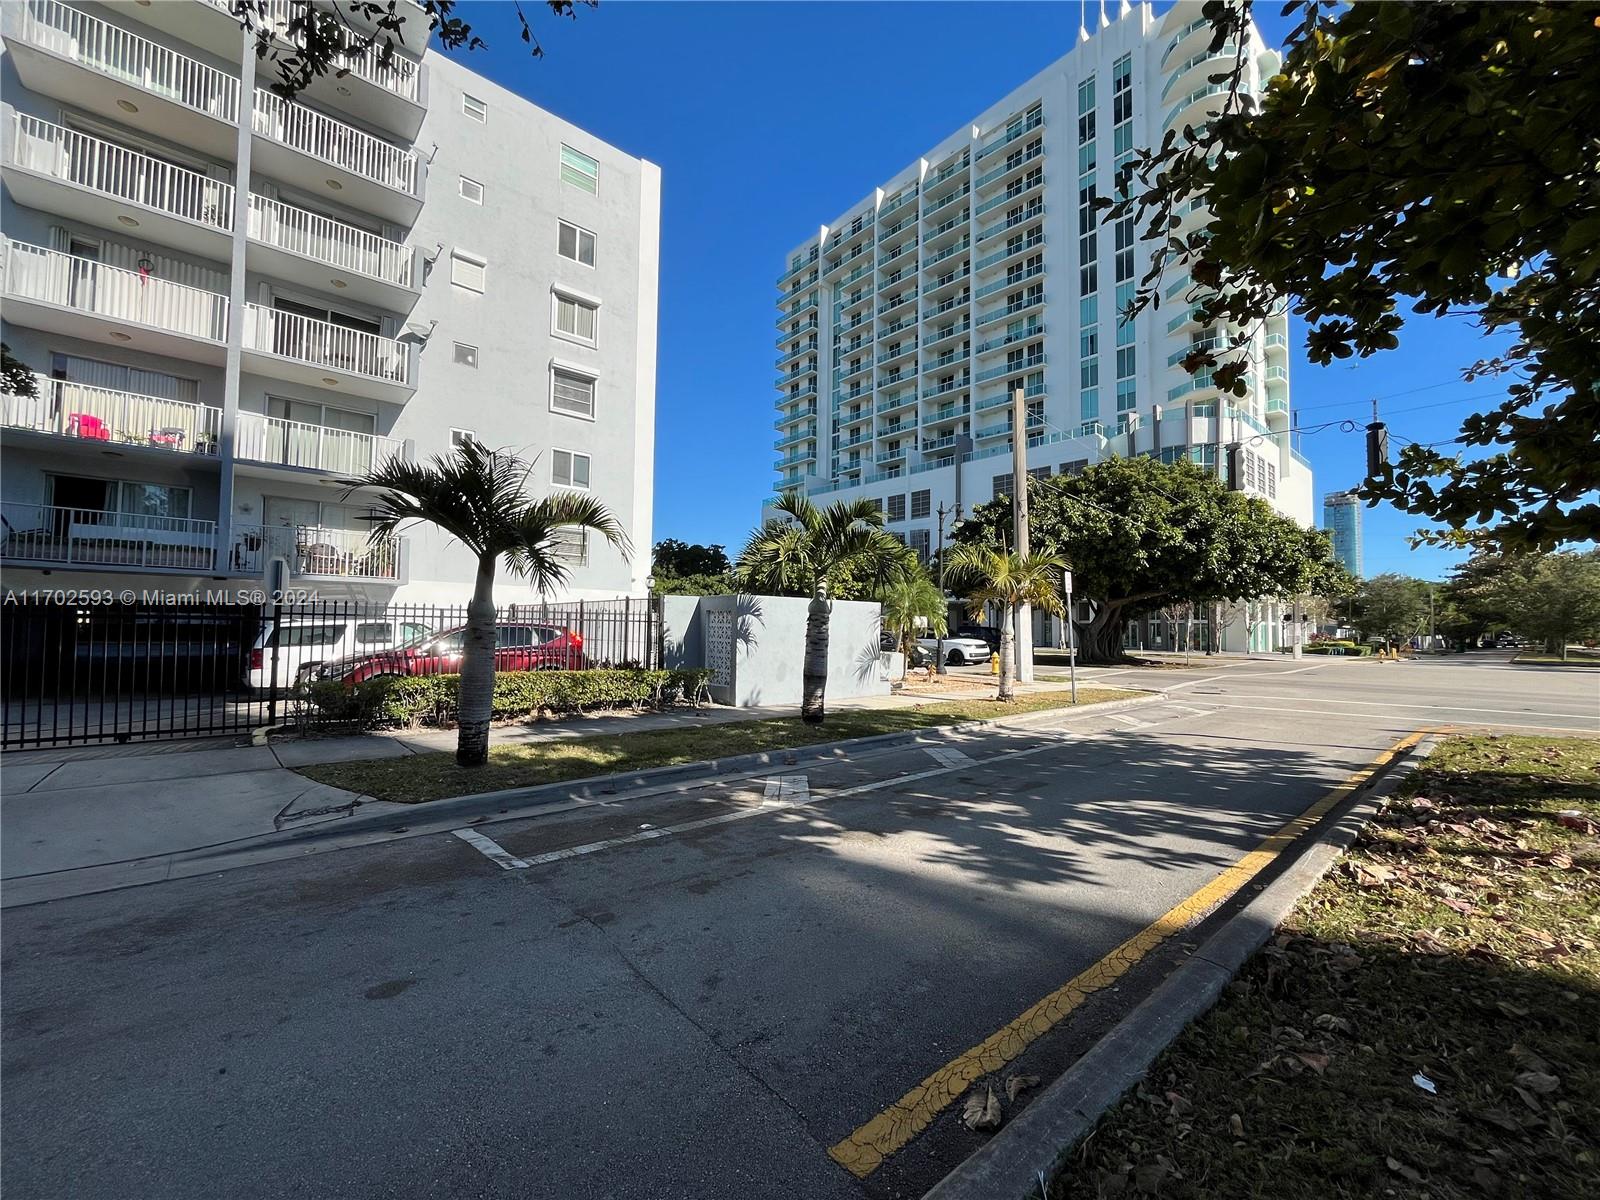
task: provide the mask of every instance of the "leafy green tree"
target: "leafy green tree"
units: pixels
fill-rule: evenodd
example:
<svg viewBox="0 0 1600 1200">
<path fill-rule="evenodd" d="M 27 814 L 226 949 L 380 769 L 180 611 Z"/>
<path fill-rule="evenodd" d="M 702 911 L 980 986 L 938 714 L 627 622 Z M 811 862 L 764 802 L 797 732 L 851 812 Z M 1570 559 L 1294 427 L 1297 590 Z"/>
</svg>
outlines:
<svg viewBox="0 0 1600 1200">
<path fill-rule="evenodd" d="M 1094 620 L 1082 629 L 1079 644 L 1083 662 L 1124 662 L 1123 633 L 1127 620 L 1174 602 L 1198 603 L 1321 592 L 1340 577 L 1326 534 L 1302 528 L 1261 500 L 1228 490 L 1212 474 L 1191 463 L 1164 464 L 1149 456 L 1104 459 L 1077 475 L 1029 481 L 1030 545 L 1067 561 L 1075 573 L 1075 593 L 1098 604 Z M 1010 498 L 1002 497 L 980 507 L 952 533 L 955 543 L 1002 548 L 1010 542 L 1012 514 Z"/>
<path fill-rule="evenodd" d="M 722 545 L 689 544 L 677 539 L 665 539 L 655 544 L 652 557 L 652 570 L 658 576 L 685 577 L 699 575 L 718 575 L 728 573 L 732 566 Z"/>
<path fill-rule="evenodd" d="M 497 568 L 502 558 L 512 572 L 527 579 L 542 593 L 564 585 L 570 572 L 561 552 L 561 533 L 574 528 L 593 530 L 626 555 L 632 552 L 625 531 L 602 502 L 587 493 L 561 492 L 535 499 L 526 492 L 532 465 L 509 452 L 491 451 L 472 438 L 424 464 L 394 458 L 349 482 L 351 492 L 358 488 L 375 489 L 372 537 L 391 537 L 416 520 L 434 524 L 463 545 L 477 560 L 473 592 L 467 611 L 461 667 L 457 764 L 468 768 L 487 763 L 495 668 L 496 620 L 493 589 Z"/>
<path fill-rule="evenodd" d="M 1507 572 L 1517 570 L 1517 557 L 1486 551 L 1477 553 L 1457 567 L 1441 589 L 1444 608 L 1437 620 L 1438 626 L 1457 641 L 1463 650 L 1485 635 L 1509 627 L 1509 618 L 1505 608 L 1502 584 Z"/>
<path fill-rule="evenodd" d="M 733 568 L 738 587 L 751 592 L 781 595 L 809 595 L 803 668 L 802 720 L 819 725 L 825 718 L 825 694 L 833 577 L 843 571 L 887 577 L 907 561 L 910 550 L 882 528 L 883 513 L 867 500 L 837 501 L 820 509 L 796 489 L 784 493 L 773 505 L 778 515 L 754 531 Z"/>
<path fill-rule="evenodd" d="M 997 701 L 1008 702 L 1014 698 L 1013 631 L 1023 604 L 1056 616 L 1064 611 L 1062 589 L 1066 564 L 1060 556 L 1048 553 L 1021 554 L 984 545 L 962 544 L 952 550 L 949 565 L 961 581 L 972 619 L 980 620 L 990 604 L 1002 609 Z"/>
<path fill-rule="evenodd" d="M 292 99 L 317 78 L 332 73 L 336 77 L 364 58 L 386 67 L 401 47 L 416 56 L 433 38 L 443 50 L 476 50 L 487 46 L 471 25 L 456 15 L 457 0 L 415 0 L 419 13 L 407 13 L 408 6 L 391 0 L 331 0 L 326 4 L 296 4 L 288 8 L 288 21 L 281 27 L 276 24 L 276 0 L 229 0 L 229 10 L 254 40 L 258 59 L 278 76 L 270 86 L 275 93 Z M 515 15 L 517 34 L 534 58 L 542 57 L 545 51 L 520 3 L 503 7 Z M 575 18 L 579 7 L 597 8 L 598 0 L 545 0 L 543 6 L 555 17 Z"/>
<path fill-rule="evenodd" d="M 1302 19 L 1286 40 L 1284 61 L 1258 106 L 1238 88 L 1250 61 L 1250 0 L 1207 0 L 1214 52 L 1237 45 L 1230 69 L 1212 77 L 1225 88 L 1221 114 L 1133 157 L 1107 219 L 1135 216 L 1162 245 L 1131 307 L 1155 305 L 1176 277 L 1193 280 L 1182 302 L 1195 303 L 1222 343 L 1184 360 L 1191 372 L 1213 366 L 1219 386 L 1242 395 L 1246 340 L 1286 298 L 1307 324 L 1306 354 L 1317 365 L 1398 347 L 1405 303 L 1418 315 L 1470 315 L 1486 334 L 1509 335 L 1511 345 L 1494 358 L 1462 366 L 1465 377 L 1505 376 L 1505 401 L 1463 421 L 1453 452 L 1411 443 L 1362 490 L 1445 527 L 1423 537 L 1521 550 L 1600 538 L 1600 149 L 1587 116 L 1600 106 L 1596 3 L 1342 3 L 1290 0 Z M 1209 202 L 1210 223 L 1183 236 L 1174 234 L 1180 207 L 1199 197 Z"/>
<path fill-rule="evenodd" d="M 731 571 L 726 573 L 679 576 L 656 574 L 655 593 L 659 595 L 694 596 L 728 595 L 735 591 Z"/>
<path fill-rule="evenodd" d="M 1355 623 L 1366 638 L 1380 637 L 1392 641 L 1404 641 L 1421 632 L 1428 611 L 1429 585 L 1424 581 L 1394 573 L 1384 573 L 1364 580 L 1354 599 Z"/>
<path fill-rule="evenodd" d="M 1501 576 L 1495 589 L 1510 627 L 1522 636 L 1544 643 L 1547 650 L 1566 659 L 1569 642 L 1600 636 L 1600 554 L 1555 553 L 1513 563 Z"/>
<path fill-rule="evenodd" d="M 884 629 L 893 634 L 908 666 L 919 630 L 926 629 L 928 636 L 941 637 L 947 632 L 947 605 L 943 594 L 921 564 L 913 562 L 895 574 L 878 595 L 882 605 L 882 624 Z"/>
</svg>

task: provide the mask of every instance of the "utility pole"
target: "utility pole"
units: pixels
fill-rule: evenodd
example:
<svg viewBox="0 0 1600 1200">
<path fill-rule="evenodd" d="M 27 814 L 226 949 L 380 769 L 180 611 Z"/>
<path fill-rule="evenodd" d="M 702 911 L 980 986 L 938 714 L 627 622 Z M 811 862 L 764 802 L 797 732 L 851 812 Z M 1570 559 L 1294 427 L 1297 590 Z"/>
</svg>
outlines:
<svg viewBox="0 0 1600 1200">
<path fill-rule="evenodd" d="M 942 500 L 937 509 L 939 574 L 938 583 L 941 599 L 946 605 L 946 620 L 948 620 L 948 601 L 945 589 L 944 527 L 947 515 L 953 518 L 952 525 L 961 519 L 961 506 L 958 502 L 953 509 L 948 509 Z M 941 675 L 948 674 L 943 647 L 944 634 L 942 630 L 936 634 L 936 672 Z"/>
<path fill-rule="evenodd" d="M 1026 407 L 1024 386 L 1020 381 L 1013 392 L 1012 442 L 1013 446 L 1013 530 L 1017 555 L 1025 557 L 1029 554 L 1028 497 L 1026 461 Z M 1014 654 L 1017 682 L 1030 683 L 1034 681 L 1031 607 L 1025 603 L 1016 607 L 1014 619 Z"/>
</svg>

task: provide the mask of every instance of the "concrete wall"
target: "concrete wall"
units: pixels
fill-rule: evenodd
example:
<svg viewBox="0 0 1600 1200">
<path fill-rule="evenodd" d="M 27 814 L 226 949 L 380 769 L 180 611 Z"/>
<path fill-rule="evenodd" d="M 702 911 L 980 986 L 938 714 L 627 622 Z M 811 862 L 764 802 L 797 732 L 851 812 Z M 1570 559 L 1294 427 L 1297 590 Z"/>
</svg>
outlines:
<svg viewBox="0 0 1600 1200">
<path fill-rule="evenodd" d="M 717 614 L 732 614 L 732 667 L 711 684 L 716 701 L 739 706 L 800 704 L 802 696 L 805 627 L 809 600 L 797 598 L 741 595 L 704 597 L 666 597 L 664 604 L 666 663 L 669 667 L 711 667 L 716 670 Z M 826 693 L 831 700 L 890 693 L 890 677 L 879 651 L 880 607 L 876 602 L 835 601 L 832 606 Z"/>
</svg>

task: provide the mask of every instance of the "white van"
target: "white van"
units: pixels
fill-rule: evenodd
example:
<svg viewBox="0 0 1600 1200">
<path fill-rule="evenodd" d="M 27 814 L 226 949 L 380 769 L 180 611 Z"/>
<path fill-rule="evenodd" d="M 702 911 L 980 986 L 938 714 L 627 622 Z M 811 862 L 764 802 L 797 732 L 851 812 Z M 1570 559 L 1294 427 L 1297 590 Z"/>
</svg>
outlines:
<svg viewBox="0 0 1600 1200">
<path fill-rule="evenodd" d="M 413 619 L 378 616 L 347 616 L 331 615 L 322 617 L 289 617 L 279 626 L 268 620 L 250 652 L 247 679 L 250 688 L 264 690 L 271 688 L 275 678 L 277 690 L 288 690 L 301 678 L 310 679 L 317 667 L 352 655 L 383 650 L 421 640 L 433 632 L 427 625 Z M 273 660 L 275 650 L 277 660 L 275 677 Z"/>
</svg>

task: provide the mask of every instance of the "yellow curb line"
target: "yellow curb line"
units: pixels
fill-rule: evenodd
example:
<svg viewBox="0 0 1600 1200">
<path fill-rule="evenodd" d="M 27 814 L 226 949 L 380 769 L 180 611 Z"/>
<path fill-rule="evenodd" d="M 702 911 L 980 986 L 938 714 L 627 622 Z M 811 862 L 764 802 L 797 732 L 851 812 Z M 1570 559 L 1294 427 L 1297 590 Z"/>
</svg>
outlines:
<svg viewBox="0 0 1600 1200">
<path fill-rule="evenodd" d="M 1001 1069 L 1098 991 L 1113 983 L 1162 943 L 1232 896 L 1276 859 L 1292 843 L 1397 756 L 1436 730 L 1421 730 L 1400 739 L 1224 871 L 1139 932 L 985 1040 L 944 1065 L 899 1099 L 829 1149 L 829 1156 L 858 1178 L 865 1178 L 922 1131 L 978 1079 Z"/>
</svg>

